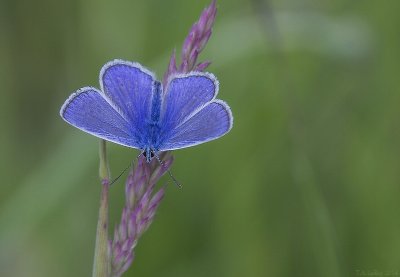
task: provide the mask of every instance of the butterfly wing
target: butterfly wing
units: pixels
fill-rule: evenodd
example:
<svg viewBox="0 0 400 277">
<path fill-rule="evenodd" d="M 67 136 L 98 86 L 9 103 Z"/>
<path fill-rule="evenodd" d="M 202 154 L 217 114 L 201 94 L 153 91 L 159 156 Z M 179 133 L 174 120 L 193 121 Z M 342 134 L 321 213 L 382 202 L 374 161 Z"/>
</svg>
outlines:
<svg viewBox="0 0 400 277">
<path fill-rule="evenodd" d="M 146 143 L 146 138 L 150 113 L 152 94 L 154 87 L 155 79 L 152 73 L 144 68 L 140 64 L 119 60 L 114 60 L 104 65 L 100 73 L 100 78 L 101 92 L 93 88 L 84 88 L 73 94 L 64 104 L 60 112 L 61 116 L 70 124 L 82 130 L 104 139 L 133 148 L 143 149 Z"/>
<path fill-rule="evenodd" d="M 112 106 L 101 92 L 94 88 L 90 87 L 86 87 L 79 90 L 68 98 L 60 110 L 61 117 L 67 122 L 75 127 L 93 135 L 125 146 L 139 148 L 139 142 L 135 140 L 131 133 L 130 123 L 115 109 Z"/>
<path fill-rule="evenodd" d="M 155 78 L 153 74 L 139 64 L 121 60 L 115 60 L 104 65 L 100 73 L 100 81 L 101 89 L 110 101 L 120 113 L 124 117 L 130 122 L 132 123 L 133 135 L 141 141 L 145 141 L 150 118 L 152 95 L 153 91 L 155 88 Z"/>
<path fill-rule="evenodd" d="M 212 74 L 195 72 L 184 75 L 179 75 L 170 81 L 164 99 L 161 122 L 160 141 L 158 148 L 161 151 L 172 150 L 189 147 L 216 139 L 224 135 L 232 128 L 233 120 L 232 114 L 229 107 L 225 102 L 215 99 L 218 92 L 218 81 Z"/>
</svg>

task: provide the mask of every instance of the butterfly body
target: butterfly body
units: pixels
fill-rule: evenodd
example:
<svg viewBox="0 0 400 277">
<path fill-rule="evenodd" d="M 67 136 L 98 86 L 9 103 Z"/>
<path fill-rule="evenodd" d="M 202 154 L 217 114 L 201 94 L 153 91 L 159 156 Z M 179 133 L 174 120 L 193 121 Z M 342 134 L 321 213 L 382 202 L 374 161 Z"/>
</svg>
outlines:
<svg viewBox="0 0 400 277">
<path fill-rule="evenodd" d="M 105 64 L 100 73 L 100 81 L 101 91 L 91 87 L 85 87 L 72 94 L 65 102 L 60 111 L 61 117 L 70 124 L 88 133 L 112 142 L 141 150 L 144 154 L 148 162 L 159 152 L 184 148 L 192 146 L 218 138 L 227 133 L 232 128 L 233 118 L 229 106 L 224 102 L 215 98 L 218 92 L 218 81 L 211 73 L 192 72 L 188 74 L 177 74 L 170 78 L 164 91 L 160 82 L 156 80 L 153 74 L 139 64 L 120 60 L 116 60 Z"/>
</svg>

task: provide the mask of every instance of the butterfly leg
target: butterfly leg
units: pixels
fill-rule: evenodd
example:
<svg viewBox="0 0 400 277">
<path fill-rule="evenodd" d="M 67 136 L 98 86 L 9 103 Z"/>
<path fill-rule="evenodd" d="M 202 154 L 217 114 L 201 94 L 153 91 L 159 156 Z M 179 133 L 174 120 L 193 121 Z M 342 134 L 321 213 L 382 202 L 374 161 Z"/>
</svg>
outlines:
<svg viewBox="0 0 400 277">
<path fill-rule="evenodd" d="M 175 178 L 172 174 L 170 170 L 168 168 L 167 171 L 169 175 L 175 184 L 180 188 L 182 188 L 182 186 Z M 160 164 L 162 168 L 163 166 L 165 169 L 165 164 L 160 158 L 154 149 L 153 151 L 152 149 L 152 152 L 154 156 L 154 158 L 155 156 L 157 160 Z"/>
</svg>

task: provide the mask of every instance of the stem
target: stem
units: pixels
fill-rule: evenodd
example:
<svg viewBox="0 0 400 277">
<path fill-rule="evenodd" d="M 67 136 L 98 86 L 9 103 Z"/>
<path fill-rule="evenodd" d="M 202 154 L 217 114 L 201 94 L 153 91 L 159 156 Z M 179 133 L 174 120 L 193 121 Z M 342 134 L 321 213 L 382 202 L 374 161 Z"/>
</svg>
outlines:
<svg viewBox="0 0 400 277">
<path fill-rule="evenodd" d="M 109 183 L 110 177 L 110 173 L 107 156 L 106 141 L 104 140 L 100 140 L 99 149 L 99 156 L 100 160 L 99 169 L 99 175 L 102 182 L 106 179 Z"/>
<path fill-rule="evenodd" d="M 108 277 L 109 275 L 110 263 L 108 247 L 108 196 L 110 179 L 110 175 L 107 157 L 106 146 L 106 141 L 102 140 L 100 142 L 99 154 L 100 158 L 99 174 L 101 179 L 102 187 L 101 198 L 100 202 L 98 222 L 97 226 L 96 237 L 94 260 L 93 267 L 93 277 Z"/>
</svg>

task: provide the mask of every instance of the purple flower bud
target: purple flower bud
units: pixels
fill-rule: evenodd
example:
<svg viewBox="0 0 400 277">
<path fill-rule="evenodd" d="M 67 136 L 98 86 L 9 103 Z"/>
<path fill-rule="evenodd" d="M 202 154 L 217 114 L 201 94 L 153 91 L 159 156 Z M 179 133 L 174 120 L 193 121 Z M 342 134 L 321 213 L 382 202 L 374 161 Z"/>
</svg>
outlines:
<svg viewBox="0 0 400 277">
<path fill-rule="evenodd" d="M 211 29 L 206 32 L 205 32 L 203 36 L 198 42 L 197 50 L 198 52 L 202 51 L 208 41 L 211 36 L 212 32 L 212 30 Z"/>
<path fill-rule="evenodd" d="M 119 227 L 118 230 L 118 238 L 121 240 L 119 241 L 124 241 L 127 237 L 127 216 L 128 210 L 127 212 L 126 206 L 123 210 L 121 218 L 121 222 Z"/>
<path fill-rule="evenodd" d="M 194 23 L 190 31 L 188 36 L 186 38 L 182 47 L 182 53 L 181 55 L 182 61 L 187 60 L 189 54 L 191 50 L 192 49 L 197 37 L 197 25 L 198 24 Z"/>
<path fill-rule="evenodd" d="M 214 23 L 217 11 L 216 4 L 216 0 L 213 0 L 209 7 L 208 6 L 206 13 L 207 11 L 207 19 L 208 19 L 205 27 L 203 28 L 207 29 L 211 29 Z"/>
<path fill-rule="evenodd" d="M 176 51 L 175 48 L 171 56 L 169 63 L 168 68 L 164 75 L 163 80 L 163 86 L 166 87 L 166 82 L 168 81 L 168 77 L 172 75 L 178 71 L 176 64 Z"/>
<path fill-rule="evenodd" d="M 161 201 L 164 196 L 164 193 L 165 189 L 163 188 L 161 188 L 157 193 L 153 195 L 152 199 L 150 201 L 149 205 L 149 209 L 153 209 L 154 206 L 155 208 L 159 205 Z"/>
<path fill-rule="evenodd" d="M 168 68 L 168 72 L 172 73 L 171 74 L 175 73 L 177 69 L 176 64 L 176 50 L 174 49 L 173 53 L 170 60 Z"/>
<path fill-rule="evenodd" d="M 128 270 L 129 266 L 132 264 L 134 257 L 134 253 L 131 253 L 127 258 L 124 265 L 120 268 L 119 273 L 120 274 L 114 276 L 117 277 L 121 276 L 124 272 Z"/>
<path fill-rule="evenodd" d="M 138 240 L 142 234 L 146 231 L 153 221 L 156 210 L 160 203 L 164 195 L 164 187 L 154 193 L 155 184 L 170 167 L 174 158 L 169 154 L 161 153 L 160 158 L 163 162 L 161 165 L 155 158 L 151 163 L 147 163 L 143 156 L 138 159 L 138 163 L 130 172 L 126 182 L 126 203 L 121 216 L 121 222 L 117 226 L 114 233 L 114 240 L 110 243 L 111 263 L 111 276 L 118 277 L 124 273 L 133 261 L 134 253 L 134 249 Z"/>
<path fill-rule="evenodd" d="M 195 70 L 198 71 L 204 71 L 211 63 L 211 61 L 207 61 L 200 63 L 196 65 Z"/>
<path fill-rule="evenodd" d="M 192 70 L 194 69 L 194 66 L 197 60 L 197 58 L 199 54 L 199 51 L 196 47 L 195 50 L 194 48 L 190 54 L 188 67 Z"/>
</svg>

